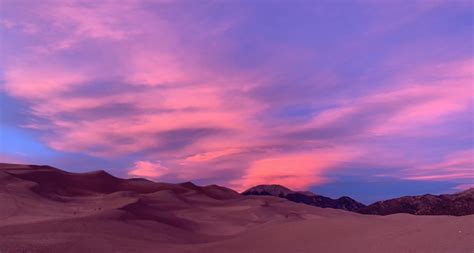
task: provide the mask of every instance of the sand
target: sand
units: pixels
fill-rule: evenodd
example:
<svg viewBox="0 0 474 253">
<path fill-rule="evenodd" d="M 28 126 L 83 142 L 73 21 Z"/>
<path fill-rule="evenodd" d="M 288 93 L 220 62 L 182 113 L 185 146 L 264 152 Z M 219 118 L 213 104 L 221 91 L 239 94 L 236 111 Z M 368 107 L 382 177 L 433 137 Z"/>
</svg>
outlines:
<svg viewBox="0 0 474 253">
<path fill-rule="evenodd" d="M 113 177 L 103 172 L 80 174 L 69 173 L 47 167 L 42 168 L 25 166 L 0 165 L 0 252 L 207 252 L 396 252 L 461 252 L 472 253 L 474 249 L 474 216 L 417 216 L 405 214 L 382 216 L 363 215 L 335 209 L 321 208 L 291 202 L 284 199 L 268 196 L 242 196 L 231 190 L 216 186 L 201 187 L 190 184 L 159 184 L 144 180 L 124 180 Z"/>
</svg>

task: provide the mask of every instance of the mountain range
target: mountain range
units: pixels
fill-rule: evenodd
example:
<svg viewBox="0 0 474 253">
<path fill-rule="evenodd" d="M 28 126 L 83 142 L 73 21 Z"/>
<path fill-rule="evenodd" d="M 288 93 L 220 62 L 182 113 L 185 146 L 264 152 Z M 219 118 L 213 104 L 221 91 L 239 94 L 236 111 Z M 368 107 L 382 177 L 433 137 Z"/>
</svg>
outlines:
<svg viewBox="0 0 474 253">
<path fill-rule="evenodd" d="M 345 196 L 335 199 L 315 194 L 311 192 L 307 192 L 293 191 L 283 186 L 279 185 L 258 185 L 260 186 L 253 187 L 241 193 L 244 195 L 269 195 L 287 199 L 294 202 L 307 204 L 319 207 L 341 209 L 349 211 L 356 211 L 360 210 L 365 207 L 365 205 L 356 201 L 349 197 Z"/>
<path fill-rule="evenodd" d="M 306 204 L 319 207 L 340 209 L 364 214 L 385 215 L 400 213 L 405 213 L 417 215 L 451 215 L 458 216 L 474 214 L 474 188 L 469 189 L 459 193 L 436 195 L 427 194 L 420 196 L 407 196 L 376 202 L 367 206 L 349 197 L 345 196 L 335 199 L 319 195 L 309 192 L 294 191 L 280 185 L 259 185 L 242 192 L 243 195 L 269 195 L 286 199 L 294 202 Z"/>
</svg>

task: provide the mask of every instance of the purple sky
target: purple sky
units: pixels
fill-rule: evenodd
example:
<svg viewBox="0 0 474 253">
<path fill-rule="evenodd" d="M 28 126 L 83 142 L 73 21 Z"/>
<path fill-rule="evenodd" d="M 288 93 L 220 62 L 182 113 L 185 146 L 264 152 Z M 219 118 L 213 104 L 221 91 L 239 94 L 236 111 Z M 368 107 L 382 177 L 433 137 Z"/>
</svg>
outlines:
<svg viewBox="0 0 474 253">
<path fill-rule="evenodd" d="M 179 182 L 191 180 L 200 184 L 214 183 L 240 190 L 259 184 L 279 183 L 298 190 L 310 190 L 330 196 L 349 195 L 366 202 L 407 194 L 438 193 L 458 191 L 474 185 L 473 73 L 474 9 L 472 1 L 172 1 L 165 0 L 87 1 L 44 1 L 0 0 L 0 27 L 1 58 L 0 69 L 0 160 L 4 162 L 47 164 L 71 171 L 106 170 L 120 177 L 144 177 L 159 181 Z"/>
</svg>

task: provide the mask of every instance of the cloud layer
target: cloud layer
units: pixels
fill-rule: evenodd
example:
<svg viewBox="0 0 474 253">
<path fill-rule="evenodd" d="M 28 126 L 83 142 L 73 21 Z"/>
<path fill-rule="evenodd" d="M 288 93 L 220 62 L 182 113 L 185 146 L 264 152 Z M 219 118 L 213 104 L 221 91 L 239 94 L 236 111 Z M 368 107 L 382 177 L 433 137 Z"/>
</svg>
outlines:
<svg viewBox="0 0 474 253">
<path fill-rule="evenodd" d="M 58 154 L 80 154 L 106 161 L 120 160 L 122 165 L 111 165 L 117 174 L 146 177 L 158 180 L 210 180 L 240 189 L 262 183 L 280 183 L 300 190 L 339 179 L 329 176 L 333 172 L 363 175 L 369 180 L 382 173 L 366 174 L 358 168 L 393 168 L 389 175 L 398 179 L 417 180 L 452 180 L 463 186 L 472 175 L 473 58 L 469 41 L 472 35 L 472 8 L 466 8 L 467 2 L 412 3 L 384 4 L 354 2 L 343 6 L 321 3 L 226 3 L 202 2 L 198 4 L 163 1 L 5 1 L 0 26 L 3 40 L 1 93 L 26 107 L 14 122 L 2 117 L 2 124 L 25 130 Z M 19 106 L 2 103 L 3 111 L 19 111 Z M 12 157 L 7 148 L 3 148 L 1 157 Z"/>
</svg>

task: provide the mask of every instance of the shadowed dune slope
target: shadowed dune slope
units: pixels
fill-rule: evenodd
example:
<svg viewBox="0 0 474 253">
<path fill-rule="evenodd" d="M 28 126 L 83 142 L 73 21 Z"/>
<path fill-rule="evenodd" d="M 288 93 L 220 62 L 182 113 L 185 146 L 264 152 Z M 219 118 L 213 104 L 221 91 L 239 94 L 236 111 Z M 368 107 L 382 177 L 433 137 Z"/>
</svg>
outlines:
<svg viewBox="0 0 474 253">
<path fill-rule="evenodd" d="M 7 252 L 187 252 L 192 253 L 203 252 L 473 252 L 474 216 L 416 216 L 405 214 L 382 216 L 369 216 L 341 210 L 321 208 L 297 203 L 271 196 L 243 196 L 230 189 L 214 185 L 201 187 L 188 182 L 180 184 L 157 183 L 142 179 L 120 179 L 102 171 L 82 174 L 70 173 L 46 166 L 0 164 L 0 252 Z"/>
</svg>

